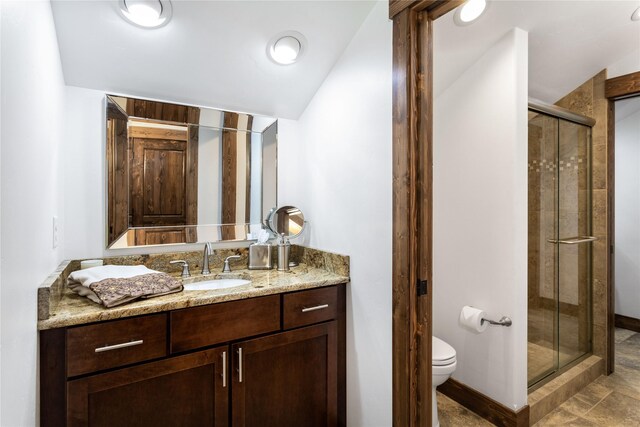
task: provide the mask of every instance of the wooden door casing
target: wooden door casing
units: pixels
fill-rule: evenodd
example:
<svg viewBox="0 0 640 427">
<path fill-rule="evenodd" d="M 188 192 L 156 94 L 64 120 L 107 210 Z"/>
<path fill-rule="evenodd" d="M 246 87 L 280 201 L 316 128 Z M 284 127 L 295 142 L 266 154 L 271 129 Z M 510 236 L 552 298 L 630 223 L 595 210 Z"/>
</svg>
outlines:
<svg viewBox="0 0 640 427">
<path fill-rule="evenodd" d="M 389 0 L 389 11 L 393 24 L 393 72 L 392 117 L 393 174 L 393 256 L 394 262 L 392 275 L 393 303 L 393 425 L 400 427 L 429 425 L 431 421 L 431 394 L 432 276 L 432 155 L 433 98 L 432 22 L 462 4 L 463 0 Z M 430 286 L 426 294 L 418 295 L 418 283 L 424 280 Z"/>
<path fill-rule="evenodd" d="M 99 427 L 104 426 L 174 426 L 179 427 L 228 426 L 228 415 L 229 383 L 223 384 L 223 369 L 229 367 L 223 363 L 223 352 L 228 361 L 228 346 L 222 346 L 217 348 L 95 375 L 67 382 L 67 425 Z"/>
<path fill-rule="evenodd" d="M 232 346 L 232 424 L 236 427 L 273 427 L 286 426 L 325 427 L 338 425 L 338 372 L 337 349 L 338 342 L 336 320 L 316 325 L 238 343 Z"/>
</svg>

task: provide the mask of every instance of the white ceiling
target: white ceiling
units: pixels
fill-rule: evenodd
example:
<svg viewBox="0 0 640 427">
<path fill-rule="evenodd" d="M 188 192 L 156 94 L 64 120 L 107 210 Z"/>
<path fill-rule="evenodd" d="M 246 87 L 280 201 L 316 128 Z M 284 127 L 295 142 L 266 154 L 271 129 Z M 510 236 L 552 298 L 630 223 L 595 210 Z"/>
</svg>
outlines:
<svg viewBox="0 0 640 427">
<path fill-rule="evenodd" d="M 603 69 L 622 60 L 640 65 L 640 21 L 632 22 L 629 17 L 640 4 L 639 0 L 545 1 L 503 1 L 490 1 L 485 14 L 469 26 L 461 27 L 454 24 L 453 13 L 436 20 L 434 27 L 434 92 L 436 96 L 448 87 L 493 44 L 515 26 L 529 32 L 529 96 L 551 103 L 555 102 Z"/>
<path fill-rule="evenodd" d="M 116 1 L 51 1 L 66 84 L 110 92 L 286 118 L 297 118 L 303 111 L 374 5 L 373 1 L 172 1 L 174 15 L 167 26 L 153 30 L 141 29 L 125 22 L 118 14 Z M 266 57 L 266 45 L 277 34 L 288 30 L 300 31 L 308 42 L 304 55 L 298 63 L 287 66 L 276 65 Z"/>
</svg>

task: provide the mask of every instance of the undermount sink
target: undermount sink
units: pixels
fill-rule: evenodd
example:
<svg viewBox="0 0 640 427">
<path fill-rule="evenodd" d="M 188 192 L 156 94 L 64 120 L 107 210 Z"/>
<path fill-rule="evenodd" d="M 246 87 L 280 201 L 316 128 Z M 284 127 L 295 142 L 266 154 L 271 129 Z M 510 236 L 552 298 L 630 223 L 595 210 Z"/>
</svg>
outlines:
<svg viewBox="0 0 640 427">
<path fill-rule="evenodd" d="M 205 281 L 198 282 L 184 285 L 184 290 L 213 290 L 229 288 L 236 287 L 244 285 L 251 283 L 250 280 L 240 279 L 235 279 L 230 278 L 226 279 L 217 279 Z"/>
</svg>

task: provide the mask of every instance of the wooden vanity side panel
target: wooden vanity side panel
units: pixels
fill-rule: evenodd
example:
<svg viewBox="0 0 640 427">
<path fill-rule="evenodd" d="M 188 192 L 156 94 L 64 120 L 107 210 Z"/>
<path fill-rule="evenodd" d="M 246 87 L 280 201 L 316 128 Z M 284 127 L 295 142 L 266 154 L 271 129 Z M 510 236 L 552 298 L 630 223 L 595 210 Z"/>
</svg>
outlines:
<svg viewBox="0 0 640 427">
<path fill-rule="evenodd" d="M 280 330 L 280 295 L 268 296 L 172 311 L 170 315 L 170 334 L 171 338 L 170 349 L 172 354 L 248 337 Z"/>
<path fill-rule="evenodd" d="M 39 331 L 40 340 L 39 344 L 40 358 L 40 426 L 45 427 L 55 427 L 66 425 L 66 404 L 67 400 L 66 391 L 66 374 L 65 351 L 66 344 L 64 328 Z"/>
</svg>

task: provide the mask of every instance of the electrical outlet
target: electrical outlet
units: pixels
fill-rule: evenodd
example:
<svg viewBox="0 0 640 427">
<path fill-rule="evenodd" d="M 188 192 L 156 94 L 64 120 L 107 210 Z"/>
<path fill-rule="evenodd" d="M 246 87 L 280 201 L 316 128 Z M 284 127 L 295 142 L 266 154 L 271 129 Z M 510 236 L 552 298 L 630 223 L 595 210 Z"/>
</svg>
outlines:
<svg viewBox="0 0 640 427">
<path fill-rule="evenodd" d="M 59 229 L 58 220 L 57 216 L 53 216 L 53 229 L 52 238 L 53 244 L 52 242 L 53 249 L 57 248 L 59 240 Z"/>
</svg>

